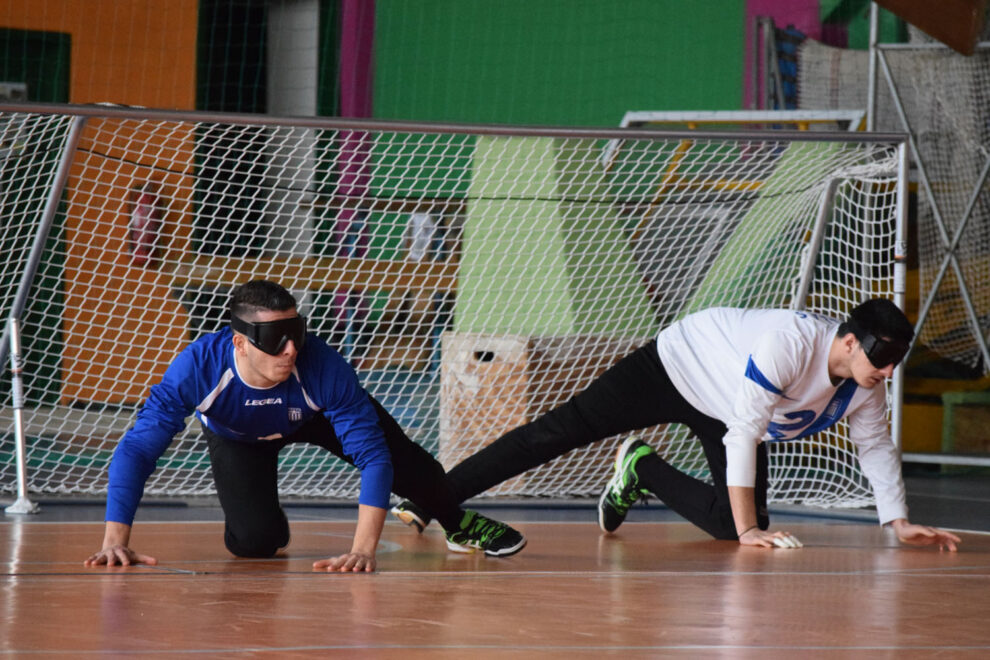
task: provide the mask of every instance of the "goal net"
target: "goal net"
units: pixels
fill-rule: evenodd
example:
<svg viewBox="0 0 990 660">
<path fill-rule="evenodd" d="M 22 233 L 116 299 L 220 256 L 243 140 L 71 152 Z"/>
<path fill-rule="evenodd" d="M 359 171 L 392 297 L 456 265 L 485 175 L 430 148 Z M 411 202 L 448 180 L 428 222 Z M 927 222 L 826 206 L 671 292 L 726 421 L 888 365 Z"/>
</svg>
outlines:
<svg viewBox="0 0 990 660">
<path fill-rule="evenodd" d="M 276 280 L 294 292 L 311 327 L 350 360 L 364 385 L 417 441 L 435 453 L 448 468 L 505 432 L 567 399 L 610 365 L 686 313 L 715 305 L 800 308 L 840 317 L 867 296 L 895 296 L 894 257 L 898 219 L 900 144 L 894 136 L 795 132 L 687 133 L 629 130 L 522 129 L 227 117 L 94 107 L 70 109 L 79 119 L 40 108 L 33 114 L 8 110 L 0 114 L 0 210 L 4 217 L 3 312 L 21 317 L 27 483 L 31 493 L 103 495 L 109 459 L 149 390 L 188 341 L 224 326 L 230 288 L 255 277 Z M 873 500 L 841 425 L 806 442 L 772 444 L 772 500 L 857 507 Z M 607 478 L 618 437 L 567 455 L 495 488 L 488 495 L 564 497 L 597 495 Z M 351 497 L 358 491 L 358 473 L 322 450 L 292 444 L 280 455 L 280 489 L 287 495 L 312 498 Z M 147 483 L 148 496 L 189 496 L 213 493 L 207 454 L 192 417 Z M 643 429 L 643 437 L 682 470 L 706 479 L 705 460 L 683 428 Z M 4 378 L 0 491 L 14 490 L 15 466 L 10 381 Z M 57 186 L 60 163 L 68 167 L 65 188 Z"/>
<path fill-rule="evenodd" d="M 877 129 L 913 133 L 913 155 L 918 183 L 918 266 L 922 303 L 933 303 L 919 333 L 919 342 L 943 357 L 968 367 L 973 373 L 990 374 L 990 363 L 985 354 L 990 306 L 990 206 L 986 193 L 987 169 L 990 158 L 990 127 L 985 110 L 990 102 L 990 43 L 982 42 L 969 57 L 932 43 L 932 38 L 911 27 L 911 45 L 881 48 L 875 115 Z M 798 55 L 799 100 L 802 108 L 837 108 L 866 106 L 869 76 L 869 52 L 829 47 L 809 39 L 801 45 Z M 938 280 L 950 255 L 955 263 L 943 280 Z"/>
</svg>

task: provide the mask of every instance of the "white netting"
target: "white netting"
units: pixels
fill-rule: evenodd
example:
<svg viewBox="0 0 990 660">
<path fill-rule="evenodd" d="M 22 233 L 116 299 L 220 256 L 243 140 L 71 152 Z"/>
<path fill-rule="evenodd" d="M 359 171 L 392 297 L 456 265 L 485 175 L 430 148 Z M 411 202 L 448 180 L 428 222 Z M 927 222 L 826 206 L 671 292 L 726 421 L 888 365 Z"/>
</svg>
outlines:
<svg viewBox="0 0 990 660">
<path fill-rule="evenodd" d="M 932 40 L 912 29 L 912 41 L 921 43 L 920 49 L 892 49 L 883 51 L 918 151 L 914 160 L 924 168 L 931 185 L 931 197 L 919 176 L 918 247 L 921 300 L 929 297 L 948 250 L 946 243 L 956 235 L 971 200 L 975 197 L 972 213 L 962 233 L 955 254 L 978 321 L 973 324 L 955 270 L 950 268 L 921 330 L 919 341 L 948 358 L 990 374 L 990 364 L 984 364 L 977 337 L 990 326 L 990 200 L 986 193 L 986 181 L 979 180 L 990 157 L 990 124 L 986 110 L 990 105 L 990 48 L 978 48 L 973 56 L 964 56 L 946 48 L 933 49 L 924 45 Z M 865 107 L 868 84 L 868 52 L 832 48 L 808 39 L 799 49 L 799 106 L 817 109 Z M 899 116 L 892 93 L 881 71 L 878 75 L 876 130 L 902 132 L 907 130 Z"/>
<path fill-rule="evenodd" d="M 354 364 L 363 383 L 416 440 L 438 455 L 446 467 L 575 393 L 609 365 L 685 313 L 712 305 L 789 306 L 802 302 L 811 310 L 841 316 L 866 296 L 892 296 L 896 144 L 816 134 L 813 139 L 676 136 L 651 138 L 630 130 L 603 168 L 604 138 L 525 134 L 373 130 L 271 126 L 93 117 L 83 130 L 61 206 L 30 293 L 24 324 L 28 490 L 46 493 L 104 493 L 109 456 L 152 385 L 187 341 L 224 324 L 227 295 L 234 284 L 260 277 L 278 280 L 295 293 L 312 327 Z M 61 116 L 3 115 L 5 153 L 0 200 L 8 226 L 3 273 L 8 311 L 69 124 Z M 841 428 L 804 443 L 775 444 L 772 449 L 772 499 L 859 506 L 872 498 Z M 614 439 L 571 454 L 493 489 L 492 495 L 595 496 L 608 478 Z M 281 457 L 282 492 L 302 496 L 353 496 L 358 486 L 357 472 L 320 450 L 293 445 Z M 184 495 L 212 492 L 207 455 L 194 422 L 175 440 L 147 485 L 149 494 Z M 675 428 L 647 430 L 649 441 L 680 468 L 703 477 L 707 468 L 695 442 Z M 15 482 L 9 386 L 5 383 L 7 430 L 3 440 L 0 488 L 11 491 Z M 812 257 L 814 276 L 804 301 L 795 300 L 803 266 Z M 821 208 L 827 221 L 819 253 L 808 247 Z M 829 188 L 837 195 L 822 207 Z"/>
</svg>

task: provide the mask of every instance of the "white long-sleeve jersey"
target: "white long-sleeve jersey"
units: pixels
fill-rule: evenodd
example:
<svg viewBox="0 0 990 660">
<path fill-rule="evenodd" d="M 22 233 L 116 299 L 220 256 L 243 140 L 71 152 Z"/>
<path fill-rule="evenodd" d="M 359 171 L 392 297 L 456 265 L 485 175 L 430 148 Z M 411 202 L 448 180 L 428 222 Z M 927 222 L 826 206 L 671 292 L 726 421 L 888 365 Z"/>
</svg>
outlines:
<svg viewBox="0 0 990 660">
<path fill-rule="evenodd" d="M 851 378 L 833 385 L 828 372 L 828 355 L 838 327 L 839 321 L 807 312 L 780 310 L 747 310 L 731 308 L 714 308 L 690 315 L 661 331 L 657 339 L 658 354 L 675 387 L 693 407 L 726 424 L 727 484 L 731 486 L 754 487 L 756 447 L 760 442 L 797 440 L 827 428 L 847 417 L 851 441 L 856 446 L 861 466 L 874 491 L 880 523 L 908 516 L 899 454 L 889 435 L 884 387 L 860 388 Z"/>
</svg>

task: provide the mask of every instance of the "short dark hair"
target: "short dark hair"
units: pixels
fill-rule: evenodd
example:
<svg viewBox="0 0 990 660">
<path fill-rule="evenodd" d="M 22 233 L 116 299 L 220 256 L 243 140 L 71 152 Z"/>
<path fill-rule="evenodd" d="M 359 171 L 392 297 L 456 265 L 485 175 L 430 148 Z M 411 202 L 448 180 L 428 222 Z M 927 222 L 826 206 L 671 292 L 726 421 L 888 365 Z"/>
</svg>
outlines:
<svg viewBox="0 0 990 660">
<path fill-rule="evenodd" d="M 229 309 L 231 315 L 245 320 L 260 311 L 283 311 L 297 308 L 296 300 L 289 291 L 277 283 L 266 280 L 254 280 L 240 285 L 233 290 L 230 300 Z"/>
<path fill-rule="evenodd" d="M 839 338 L 853 332 L 858 341 L 863 341 L 868 333 L 875 337 L 908 344 L 912 341 L 914 334 L 913 327 L 903 312 L 892 301 L 881 298 L 867 300 L 856 307 L 850 312 L 848 319 L 839 326 L 838 333 Z"/>
</svg>

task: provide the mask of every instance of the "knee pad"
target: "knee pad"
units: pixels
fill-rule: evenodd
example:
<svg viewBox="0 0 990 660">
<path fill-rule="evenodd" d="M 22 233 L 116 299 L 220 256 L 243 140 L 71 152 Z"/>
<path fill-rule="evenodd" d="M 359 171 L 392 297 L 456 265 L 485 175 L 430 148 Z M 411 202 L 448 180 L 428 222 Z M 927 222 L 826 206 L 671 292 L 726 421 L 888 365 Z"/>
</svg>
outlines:
<svg viewBox="0 0 990 660">
<path fill-rule="evenodd" d="M 288 523 L 283 512 L 281 519 L 270 525 L 263 525 L 256 522 L 248 526 L 239 528 L 234 531 L 228 523 L 225 527 L 224 541 L 227 548 L 235 556 L 247 558 L 271 558 L 281 549 L 288 545 L 290 538 Z"/>
</svg>

